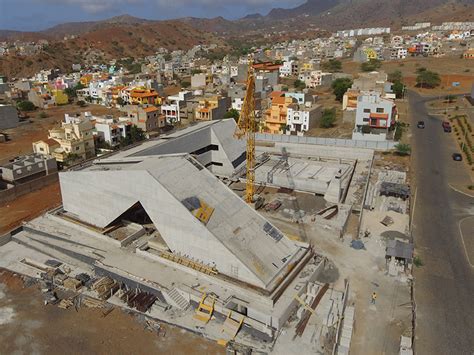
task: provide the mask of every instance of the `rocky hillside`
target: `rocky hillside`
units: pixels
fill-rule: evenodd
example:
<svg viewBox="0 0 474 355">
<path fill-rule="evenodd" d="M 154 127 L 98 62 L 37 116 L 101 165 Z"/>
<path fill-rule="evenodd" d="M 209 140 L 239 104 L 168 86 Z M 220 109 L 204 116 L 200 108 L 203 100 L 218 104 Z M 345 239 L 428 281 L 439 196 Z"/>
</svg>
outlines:
<svg viewBox="0 0 474 355">
<path fill-rule="evenodd" d="M 10 77 L 29 76 L 42 69 L 57 67 L 64 71 L 70 71 L 72 63 L 83 63 L 129 57 L 138 58 L 155 53 L 159 47 L 164 47 L 170 50 L 183 49 L 188 49 L 197 44 L 217 43 L 224 47 L 222 40 L 208 32 L 196 29 L 177 21 L 149 21 L 138 24 L 129 24 L 111 23 L 106 25 L 102 24 L 87 32 L 80 34 L 75 33 L 76 38 L 65 40 L 55 39 L 50 35 L 45 35 L 45 38 L 50 40 L 50 44 L 45 48 L 43 52 L 31 57 L 9 56 L 0 57 L 0 73 Z"/>
</svg>

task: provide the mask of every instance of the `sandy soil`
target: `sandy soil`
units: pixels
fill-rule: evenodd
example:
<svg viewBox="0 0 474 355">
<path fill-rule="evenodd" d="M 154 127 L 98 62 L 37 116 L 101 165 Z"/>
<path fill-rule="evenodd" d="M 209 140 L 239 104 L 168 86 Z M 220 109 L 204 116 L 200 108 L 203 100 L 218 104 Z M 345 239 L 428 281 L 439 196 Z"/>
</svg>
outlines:
<svg viewBox="0 0 474 355">
<path fill-rule="evenodd" d="M 213 342 L 179 328 L 164 324 L 159 324 L 165 331 L 159 335 L 145 329 L 143 325 L 138 322 L 133 315 L 126 313 L 117 308 L 104 318 L 100 310 L 83 308 L 76 312 L 73 307 L 65 311 L 53 305 L 43 306 L 42 297 L 37 285 L 24 289 L 22 280 L 18 276 L 14 276 L 8 271 L 0 270 L 0 341 L 2 354 L 33 354 L 140 354 L 225 354 L 224 348 Z"/>
<path fill-rule="evenodd" d="M 30 220 L 38 216 L 42 213 L 59 205 L 61 201 L 59 182 L 57 182 L 39 190 L 22 196 L 15 200 L 0 205 L 0 236 L 19 225 L 24 221 Z"/>
<path fill-rule="evenodd" d="M 59 126 L 60 122 L 64 120 L 64 113 L 70 114 L 75 113 L 89 111 L 96 115 L 111 115 L 118 116 L 120 112 L 116 109 L 111 109 L 104 106 L 96 105 L 89 105 L 82 108 L 76 105 L 70 104 L 51 108 L 43 111 L 49 116 L 45 118 L 39 118 L 38 115 L 43 110 L 38 110 L 28 113 L 30 122 L 25 122 L 16 128 L 7 130 L 3 132 L 8 134 L 10 140 L 5 143 L 0 143 L 0 163 L 15 156 L 32 152 L 32 142 L 47 138 L 48 130 L 55 126 Z"/>
</svg>

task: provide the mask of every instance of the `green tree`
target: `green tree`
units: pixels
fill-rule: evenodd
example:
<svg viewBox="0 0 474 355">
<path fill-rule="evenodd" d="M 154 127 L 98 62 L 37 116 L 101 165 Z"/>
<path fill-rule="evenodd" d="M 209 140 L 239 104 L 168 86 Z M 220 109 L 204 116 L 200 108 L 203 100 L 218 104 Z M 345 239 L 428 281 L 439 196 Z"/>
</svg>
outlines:
<svg viewBox="0 0 474 355">
<path fill-rule="evenodd" d="M 181 85 L 183 88 L 186 88 L 190 87 L 191 83 L 188 81 L 183 81 L 182 80 Z"/>
<path fill-rule="evenodd" d="M 230 109 L 230 110 L 225 113 L 224 118 L 234 118 L 235 121 L 238 122 L 240 116 L 239 111 L 233 108 Z"/>
<path fill-rule="evenodd" d="M 342 70 L 342 62 L 336 59 L 331 59 L 328 61 L 324 62 L 321 64 L 321 68 L 325 71 L 332 72 L 341 72 Z"/>
<path fill-rule="evenodd" d="M 69 99 L 73 99 L 72 98 L 77 96 L 75 91 L 74 88 L 67 88 L 63 90 L 65 91 L 64 92 L 68 97 Z"/>
<path fill-rule="evenodd" d="M 31 101 L 25 100 L 27 101 L 21 101 L 17 103 L 17 108 L 21 111 L 31 111 L 35 110 L 36 107 L 35 106 Z"/>
<path fill-rule="evenodd" d="M 118 97 L 116 101 L 119 106 L 123 106 L 125 103 L 125 102 L 122 97 Z"/>
<path fill-rule="evenodd" d="M 130 138 L 132 142 L 133 143 L 141 141 L 145 139 L 145 134 L 143 130 L 135 125 L 133 125 L 130 130 Z"/>
<path fill-rule="evenodd" d="M 393 83 L 398 82 L 402 82 L 403 78 L 402 73 L 400 70 L 396 70 L 388 74 L 388 81 L 392 82 Z"/>
<path fill-rule="evenodd" d="M 382 63 L 381 62 L 380 60 L 376 59 L 370 59 L 370 60 L 361 64 L 361 70 L 365 72 L 369 72 L 374 71 L 380 68 Z"/>
<path fill-rule="evenodd" d="M 403 94 L 405 87 L 403 83 L 399 81 L 395 81 L 392 86 L 392 90 L 395 94 L 397 98 L 401 98 L 403 95 Z"/>
<path fill-rule="evenodd" d="M 320 127 L 323 128 L 329 128 L 333 126 L 336 119 L 336 109 L 334 108 L 330 109 L 325 109 L 323 112 L 322 117 L 320 123 Z"/>
<path fill-rule="evenodd" d="M 439 86 L 441 82 L 441 79 L 438 73 L 427 70 L 425 70 L 418 73 L 416 80 L 416 85 L 417 87 L 428 88 L 433 88 Z"/>
<path fill-rule="evenodd" d="M 352 85 L 352 80 L 348 78 L 339 78 L 335 80 L 334 80 L 332 84 L 332 86 L 333 92 L 336 97 L 336 100 L 341 101 L 342 101 L 343 97 L 346 92 Z"/>
<path fill-rule="evenodd" d="M 79 100 L 78 102 L 77 100 L 77 105 L 80 107 L 85 107 L 87 105 L 85 101 L 81 100 Z"/>
<path fill-rule="evenodd" d="M 202 70 L 198 69 L 192 69 L 191 71 L 191 75 L 199 74 L 202 73 Z"/>
<path fill-rule="evenodd" d="M 302 81 L 298 79 L 296 81 L 295 79 L 294 86 L 295 88 L 301 90 L 305 88 L 306 88 L 306 84 Z"/>
</svg>

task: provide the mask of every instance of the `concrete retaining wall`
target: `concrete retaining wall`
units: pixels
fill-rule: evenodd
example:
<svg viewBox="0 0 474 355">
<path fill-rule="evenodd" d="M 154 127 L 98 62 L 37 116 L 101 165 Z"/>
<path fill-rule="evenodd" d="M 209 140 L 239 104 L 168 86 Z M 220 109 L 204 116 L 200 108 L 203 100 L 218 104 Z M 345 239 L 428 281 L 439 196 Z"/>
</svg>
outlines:
<svg viewBox="0 0 474 355">
<path fill-rule="evenodd" d="M 277 143 L 296 143 L 303 144 L 322 145 L 353 148 L 361 148 L 379 150 L 388 150 L 393 148 L 397 142 L 383 141 L 355 140 L 349 139 L 323 138 L 321 137 L 309 137 L 305 136 L 301 137 L 297 136 L 278 135 L 263 133 L 256 133 L 256 141 L 268 141 Z"/>
<path fill-rule="evenodd" d="M 58 181 L 58 173 L 53 173 L 22 184 L 13 187 L 9 189 L 0 191 L 0 204 L 11 201 L 21 196 L 40 189 L 53 183 Z"/>
</svg>

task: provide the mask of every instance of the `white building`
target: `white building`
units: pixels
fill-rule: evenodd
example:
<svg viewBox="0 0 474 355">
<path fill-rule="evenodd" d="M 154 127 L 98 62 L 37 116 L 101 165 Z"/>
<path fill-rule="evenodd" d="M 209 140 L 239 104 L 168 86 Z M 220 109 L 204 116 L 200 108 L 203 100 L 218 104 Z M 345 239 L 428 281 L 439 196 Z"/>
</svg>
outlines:
<svg viewBox="0 0 474 355">
<path fill-rule="evenodd" d="M 305 105 L 291 105 L 287 110 L 287 124 L 286 135 L 295 135 L 302 136 L 309 130 L 316 127 L 318 122 L 321 117 L 322 113 L 322 105 L 312 105 L 309 102 Z"/>
<path fill-rule="evenodd" d="M 313 70 L 313 71 L 301 73 L 299 76 L 299 80 L 303 81 L 308 88 L 314 88 L 320 86 L 328 86 L 331 84 L 332 80 L 332 73 L 327 73 L 323 72 L 320 70 Z"/>
<path fill-rule="evenodd" d="M 167 100 L 169 103 L 161 106 L 161 112 L 165 117 L 167 124 L 173 125 L 174 124 L 181 121 L 180 112 L 180 104 L 193 97 L 192 92 L 188 91 L 181 91 L 176 95 L 168 96 Z"/>
<path fill-rule="evenodd" d="M 103 141 L 114 147 L 120 144 L 121 139 L 125 138 L 130 135 L 130 130 L 132 126 L 131 122 L 125 119 L 120 121 L 113 118 L 105 116 L 106 117 L 96 117 L 95 130 L 95 134 Z"/>
<path fill-rule="evenodd" d="M 395 103 L 390 99 L 382 98 L 378 92 L 372 92 L 358 95 L 355 124 L 355 129 L 353 135 L 353 139 L 367 139 L 367 137 L 363 138 L 361 136 L 373 135 L 382 137 L 386 135 L 388 131 L 395 123 L 397 119 L 397 111 Z M 369 127 L 368 129 L 363 126 Z"/>
</svg>

